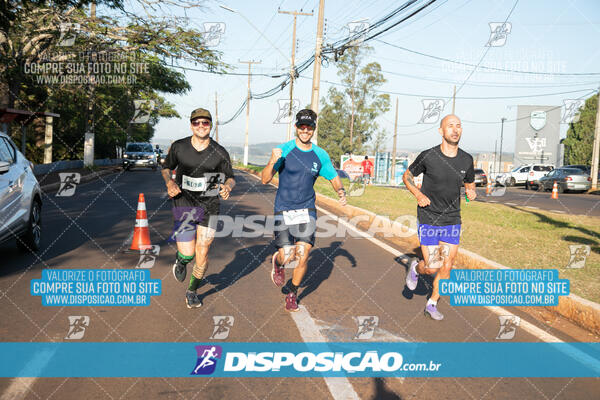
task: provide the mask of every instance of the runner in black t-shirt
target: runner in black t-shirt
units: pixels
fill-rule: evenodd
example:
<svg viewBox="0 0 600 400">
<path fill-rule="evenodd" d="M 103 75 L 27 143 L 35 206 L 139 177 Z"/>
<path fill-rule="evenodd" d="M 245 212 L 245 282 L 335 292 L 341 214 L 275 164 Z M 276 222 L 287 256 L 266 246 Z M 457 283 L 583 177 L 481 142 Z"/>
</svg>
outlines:
<svg viewBox="0 0 600 400">
<path fill-rule="evenodd" d="M 177 243 L 178 250 L 173 269 L 174 278 L 183 283 L 186 276 L 186 265 L 195 257 L 195 264 L 186 295 L 187 308 L 200 307 L 202 303 L 196 292 L 205 273 L 208 261 L 208 252 L 215 233 L 214 227 L 209 225 L 210 216 L 219 214 L 219 196 L 226 200 L 235 185 L 229 153 L 221 146 L 210 138 L 212 119 L 209 111 L 200 108 L 193 111 L 190 117 L 192 136 L 175 141 L 171 146 L 163 166 L 162 175 L 167 187 L 168 194 L 173 200 L 174 231 L 173 236 Z M 176 179 L 172 180 L 172 172 L 176 168 Z"/>
<path fill-rule="evenodd" d="M 460 190 L 464 183 L 467 199 L 472 200 L 476 198 L 473 160 L 472 156 L 460 149 L 458 145 L 462 132 L 461 121 L 456 115 L 447 115 L 441 121 L 439 131 L 442 137 L 442 143 L 420 153 L 404 174 L 403 181 L 408 189 L 416 198 L 418 203 L 417 214 L 419 224 L 418 231 L 423 260 L 412 259 L 407 272 L 406 282 L 407 288 L 414 291 L 418 282 L 418 274 L 435 274 L 432 293 L 425 307 L 425 314 L 436 320 L 440 320 L 444 317 L 437 309 L 437 301 L 440 297 L 438 288 L 440 279 L 448 279 L 458 250 L 461 227 L 460 204 Z M 414 177 L 423 173 L 423 182 L 420 190 L 415 184 Z"/>
</svg>

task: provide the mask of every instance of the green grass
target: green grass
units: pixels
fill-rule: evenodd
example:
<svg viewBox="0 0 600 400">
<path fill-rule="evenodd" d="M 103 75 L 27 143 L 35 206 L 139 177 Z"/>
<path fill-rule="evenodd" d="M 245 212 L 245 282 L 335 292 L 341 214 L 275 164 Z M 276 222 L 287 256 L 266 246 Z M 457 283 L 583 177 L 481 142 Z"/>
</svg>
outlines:
<svg viewBox="0 0 600 400">
<path fill-rule="evenodd" d="M 538 210 L 487 203 L 475 202 L 465 203 L 464 198 L 461 205 L 463 233 L 460 246 L 511 268 L 547 268 L 558 269 L 561 278 L 570 280 L 571 292 L 594 302 L 600 302 L 600 218 L 559 214 Z M 394 219 L 402 215 L 416 216 L 416 200 L 407 190 L 373 186 L 368 186 L 361 197 L 348 197 L 348 203 Z M 587 244 L 591 246 L 591 253 L 587 258 L 585 267 L 581 269 L 571 269 L 565 268 L 570 258 L 569 245 Z M 315 190 L 323 195 L 338 199 L 327 179 L 319 178 L 315 185 Z M 345 179 L 344 185 L 348 190 L 349 182 Z M 260 171 L 260 166 L 252 170 Z"/>
</svg>

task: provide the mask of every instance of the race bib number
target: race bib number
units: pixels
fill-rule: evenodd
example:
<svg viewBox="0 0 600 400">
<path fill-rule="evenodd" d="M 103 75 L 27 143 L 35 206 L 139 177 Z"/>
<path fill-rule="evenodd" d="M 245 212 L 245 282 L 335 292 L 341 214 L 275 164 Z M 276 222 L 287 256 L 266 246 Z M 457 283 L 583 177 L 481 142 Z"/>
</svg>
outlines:
<svg viewBox="0 0 600 400">
<path fill-rule="evenodd" d="M 189 191 L 202 192 L 206 191 L 207 187 L 207 181 L 205 177 L 201 177 L 195 178 L 184 175 L 182 177 L 182 188 Z"/>
<path fill-rule="evenodd" d="M 311 222 L 310 221 L 309 213 L 307 208 L 303 209 L 293 210 L 283 211 L 284 223 L 287 225 L 294 225 Z"/>
<path fill-rule="evenodd" d="M 203 177 L 199 177 L 195 178 L 184 175 L 182 177 L 182 189 L 189 190 L 187 191 L 202 192 L 202 196 L 217 196 L 219 193 L 220 185 L 224 183 L 225 177 L 224 173 L 205 173 Z"/>
</svg>

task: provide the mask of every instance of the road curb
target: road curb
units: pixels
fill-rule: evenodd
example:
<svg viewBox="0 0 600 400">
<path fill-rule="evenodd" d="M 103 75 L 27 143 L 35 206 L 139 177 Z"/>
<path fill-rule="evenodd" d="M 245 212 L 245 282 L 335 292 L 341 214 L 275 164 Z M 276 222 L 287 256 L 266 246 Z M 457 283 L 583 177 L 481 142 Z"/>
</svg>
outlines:
<svg viewBox="0 0 600 400">
<path fill-rule="evenodd" d="M 117 172 L 118 171 L 117 167 L 112 169 L 103 170 L 97 171 L 93 171 L 92 173 L 82 176 L 80 180 L 80 184 L 82 183 L 86 183 L 90 181 L 94 180 L 102 176 Z M 54 183 L 41 186 L 42 191 L 46 192 L 50 192 L 55 190 L 60 187 L 60 182 Z"/>
<path fill-rule="evenodd" d="M 316 192 L 316 204 L 324 207 L 336 215 L 351 218 L 361 215 L 367 216 L 356 226 L 366 231 L 374 222 L 378 222 L 380 227 L 391 227 L 382 233 L 375 233 L 375 237 L 406 247 L 407 245 L 415 249 L 419 247 L 419 243 L 416 230 L 412 229 L 407 230 L 398 226 L 384 216 L 380 216 L 370 211 L 352 205 L 340 206 L 337 201 Z M 596 335 L 600 335 L 600 304 L 588 300 L 573 294 L 566 296 L 559 296 L 559 306 L 544 306 L 548 310 L 564 317 Z M 464 248 L 459 248 L 456 264 L 469 269 L 483 269 L 487 268 L 500 269 L 512 269 Z M 236 166 L 236 169 L 259 176 L 257 172 Z M 273 177 L 272 183 L 278 186 L 278 179 Z M 398 236 L 398 229 L 402 229 L 402 237 Z"/>
</svg>

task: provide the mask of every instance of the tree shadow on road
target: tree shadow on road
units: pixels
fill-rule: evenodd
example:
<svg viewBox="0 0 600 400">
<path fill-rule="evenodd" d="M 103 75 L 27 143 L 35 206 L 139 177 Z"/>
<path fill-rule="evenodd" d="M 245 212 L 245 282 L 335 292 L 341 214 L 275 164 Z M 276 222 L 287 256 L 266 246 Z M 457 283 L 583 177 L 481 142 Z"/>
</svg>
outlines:
<svg viewBox="0 0 600 400">
<path fill-rule="evenodd" d="M 331 243 L 329 247 L 319 248 L 312 250 L 309 259 L 307 272 L 300 286 L 304 290 L 298 295 L 298 300 L 305 298 L 317 289 L 323 281 L 327 280 L 330 276 L 334 267 L 335 258 L 339 256 L 346 257 L 350 262 L 354 269 L 357 265 L 356 259 L 350 252 L 342 247 L 342 241 L 336 241 Z"/>
</svg>

